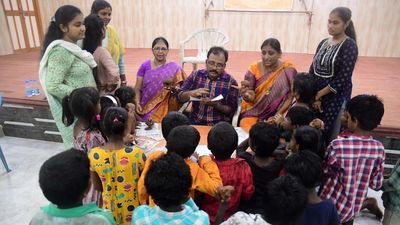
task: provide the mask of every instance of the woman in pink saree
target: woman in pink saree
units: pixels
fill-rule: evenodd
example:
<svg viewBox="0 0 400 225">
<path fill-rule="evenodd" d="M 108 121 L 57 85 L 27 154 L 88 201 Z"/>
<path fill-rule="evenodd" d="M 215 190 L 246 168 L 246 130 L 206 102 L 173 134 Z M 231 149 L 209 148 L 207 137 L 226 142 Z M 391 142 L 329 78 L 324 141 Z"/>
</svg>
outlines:
<svg viewBox="0 0 400 225">
<path fill-rule="evenodd" d="M 137 112 L 141 115 L 143 120 L 151 119 L 156 122 L 160 122 L 167 113 L 171 111 L 177 111 L 181 106 L 181 104 L 177 102 L 175 94 L 176 90 L 182 83 L 186 77 L 186 75 L 180 66 L 174 62 L 167 62 L 167 56 L 169 48 L 169 45 L 166 39 L 162 37 L 157 37 L 152 44 L 152 49 L 154 58 L 146 61 L 142 64 L 138 71 L 135 89 L 136 99 L 136 106 Z"/>
</svg>

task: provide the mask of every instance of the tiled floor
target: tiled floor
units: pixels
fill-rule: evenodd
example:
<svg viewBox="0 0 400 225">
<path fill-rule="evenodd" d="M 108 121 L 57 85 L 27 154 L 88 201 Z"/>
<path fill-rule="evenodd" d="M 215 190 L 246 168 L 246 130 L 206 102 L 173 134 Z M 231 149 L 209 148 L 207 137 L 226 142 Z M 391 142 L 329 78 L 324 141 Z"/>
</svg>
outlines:
<svg viewBox="0 0 400 225">
<path fill-rule="evenodd" d="M 63 145 L 60 143 L 41 141 L 36 140 L 11 137 L 0 137 L 0 144 L 7 159 L 9 165 L 12 170 L 10 173 L 6 173 L 2 165 L 0 165 L 0 225 L 19 225 L 28 224 L 33 215 L 38 211 L 40 206 L 47 204 L 47 201 L 42 194 L 38 182 L 38 172 L 42 164 L 45 160 L 53 155 L 63 151 Z M 373 216 L 367 213 L 363 213 L 355 221 L 355 225 L 376 225 L 380 224 Z M 381 193 L 369 190 L 369 195 L 377 198 L 382 209 L 383 207 L 380 199 Z"/>
<path fill-rule="evenodd" d="M 62 143 L 49 142 L 30 139 L 26 139 L 11 137 L 0 137 L 0 144 L 6 157 L 8 164 L 12 171 L 7 174 L 2 164 L 0 164 L 0 224 L 5 225 L 24 225 L 28 224 L 33 215 L 39 210 L 39 207 L 44 205 L 48 202 L 44 197 L 40 189 L 38 182 L 38 172 L 43 162 L 48 158 L 57 153 L 62 151 L 64 147 Z"/>
</svg>

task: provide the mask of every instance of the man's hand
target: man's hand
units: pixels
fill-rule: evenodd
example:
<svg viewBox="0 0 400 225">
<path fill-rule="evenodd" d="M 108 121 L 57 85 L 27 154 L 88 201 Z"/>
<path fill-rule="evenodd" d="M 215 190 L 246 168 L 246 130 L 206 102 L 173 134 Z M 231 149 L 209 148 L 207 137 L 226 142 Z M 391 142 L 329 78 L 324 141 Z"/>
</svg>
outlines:
<svg viewBox="0 0 400 225">
<path fill-rule="evenodd" d="M 206 98 L 202 98 L 201 101 L 203 104 L 210 106 L 215 107 L 219 104 L 218 101 L 211 101 L 211 99 L 207 97 Z"/>
<path fill-rule="evenodd" d="M 205 95 L 208 95 L 209 93 L 209 89 L 205 88 L 198 88 L 200 89 L 193 90 L 189 92 L 189 96 L 194 97 L 201 97 Z"/>
</svg>

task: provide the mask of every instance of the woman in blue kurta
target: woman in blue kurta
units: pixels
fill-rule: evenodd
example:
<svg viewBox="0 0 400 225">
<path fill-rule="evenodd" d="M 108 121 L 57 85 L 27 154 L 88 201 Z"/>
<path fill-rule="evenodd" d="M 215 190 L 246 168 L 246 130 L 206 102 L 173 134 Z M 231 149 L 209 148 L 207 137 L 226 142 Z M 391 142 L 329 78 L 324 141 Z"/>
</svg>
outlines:
<svg viewBox="0 0 400 225">
<path fill-rule="evenodd" d="M 328 23 L 328 30 L 331 37 L 323 40 L 319 44 L 309 72 L 315 79 L 319 90 L 315 100 L 314 107 L 318 109 L 321 113 L 321 118 L 325 124 L 326 135 L 325 139 L 327 143 L 336 138 L 340 130 L 340 113 L 344 108 L 345 103 L 350 99 L 352 90 L 352 75 L 358 54 L 358 50 L 356 42 L 356 37 L 353 24 L 351 20 L 351 10 L 345 7 L 337 7 L 330 13 Z"/>
</svg>

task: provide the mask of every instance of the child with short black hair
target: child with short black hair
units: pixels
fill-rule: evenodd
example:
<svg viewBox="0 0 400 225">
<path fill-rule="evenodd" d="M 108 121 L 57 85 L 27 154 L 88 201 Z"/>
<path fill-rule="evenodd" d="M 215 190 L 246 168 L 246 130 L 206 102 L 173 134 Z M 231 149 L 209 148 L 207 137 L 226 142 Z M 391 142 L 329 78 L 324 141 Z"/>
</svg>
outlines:
<svg viewBox="0 0 400 225">
<path fill-rule="evenodd" d="M 224 215 L 224 219 L 228 218 L 236 212 L 239 206 L 241 199 L 246 200 L 250 199 L 254 192 L 254 187 L 251 169 L 246 161 L 241 158 L 231 158 L 231 156 L 237 147 L 238 143 L 238 134 L 231 124 L 224 122 L 219 122 L 211 128 L 208 134 L 207 143 L 208 147 L 213 154 L 220 173 L 221 178 L 224 186 L 230 185 L 234 187 L 235 191 L 231 197 L 226 211 Z M 201 203 L 202 209 L 206 211 L 210 218 L 211 224 L 214 224 L 220 202 L 219 200 L 206 194 Z"/>
<path fill-rule="evenodd" d="M 303 149 L 301 152 L 290 155 L 287 159 L 285 165 L 285 170 L 286 174 L 294 176 L 308 189 L 308 203 L 302 215 L 296 223 L 296 225 L 336 225 L 340 224 L 335 205 L 329 199 L 321 200 L 314 189 L 319 185 L 322 178 L 322 174 L 323 164 L 321 159 L 319 156 L 308 150 Z"/>
<path fill-rule="evenodd" d="M 290 109 L 289 110 L 284 120 L 281 124 L 285 131 L 292 131 L 296 129 L 297 127 L 305 125 L 309 125 L 315 118 L 315 116 L 314 112 L 307 108 L 299 106 L 295 106 Z"/>
<path fill-rule="evenodd" d="M 161 124 L 161 131 L 163 136 L 166 141 L 167 139 L 169 134 L 172 129 L 178 126 L 185 125 L 190 125 L 189 119 L 182 113 L 173 111 L 174 112 L 170 112 L 162 119 Z M 148 156 L 157 151 L 167 151 L 167 148 L 164 146 L 158 146 L 146 152 L 147 157 Z"/>
<path fill-rule="evenodd" d="M 323 159 L 325 155 L 325 148 L 323 144 L 324 141 L 322 135 L 320 131 L 310 126 L 299 126 L 293 133 L 291 140 L 289 144 L 289 148 L 292 152 L 297 153 L 306 149 L 316 154 L 322 159 Z"/>
<path fill-rule="evenodd" d="M 184 125 L 188 125 L 190 124 L 189 120 L 183 113 L 177 112 L 169 112 L 162 120 L 161 124 L 162 134 L 165 140 L 167 140 L 169 134 L 172 129 L 178 126 Z"/>
<path fill-rule="evenodd" d="M 126 106 L 130 103 L 134 105 L 135 105 L 135 92 L 133 87 L 127 86 L 121 86 L 115 91 L 114 95 L 119 99 L 121 106 L 122 107 L 128 110 Z"/>
<path fill-rule="evenodd" d="M 107 209 L 112 213 L 117 224 L 123 224 L 127 225 L 131 223 L 132 212 L 139 204 L 137 188 L 137 182 L 143 169 L 145 157 L 141 149 L 134 146 L 126 146 L 124 142 L 125 129 L 127 125 L 128 117 L 126 110 L 119 107 L 109 107 L 106 111 L 102 123 L 103 131 L 107 137 L 108 141 L 103 147 L 98 147 L 91 150 L 89 154 L 92 181 L 96 189 L 102 192 L 103 204 L 103 208 Z"/>
<path fill-rule="evenodd" d="M 126 140 L 131 140 L 132 136 L 134 139 L 136 131 L 136 128 L 141 120 L 140 116 L 137 114 L 136 109 L 135 96 L 135 92 L 133 88 L 129 86 L 121 86 L 116 90 L 114 94 L 117 99 L 119 100 L 120 104 L 121 107 L 126 109 L 129 113 L 134 114 L 134 115 L 130 120 L 126 129 Z"/>
<path fill-rule="evenodd" d="M 298 73 L 294 78 L 292 91 L 295 99 L 296 101 L 296 106 L 302 106 L 311 109 L 313 108 L 313 104 L 318 91 L 316 85 L 315 81 L 313 77 L 307 73 Z"/>
<path fill-rule="evenodd" d="M 238 212 L 220 225 L 294 225 L 303 212 L 307 202 L 307 190 L 297 179 L 291 176 L 282 176 L 271 181 L 264 191 L 264 196 L 262 200 L 262 207 L 261 214 L 249 214 L 242 212 Z"/>
<path fill-rule="evenodd" d="M 156 205 L 153 209 L 147 205 L 139 206 L 134 212 L 132 224 L 138 225 L 153 224 L 185 224 L 190 225 L 195 224 L 202 225 L 209 224 L 208 215 L 197 207 L 192 198 L 190 198 L 189 194 L 192 184 L 192 177 L 190 169 L 183 159 L 175 153 L 170 152 L 151 162 L 150 166 L 146 174 L 145 181 L 145 186 L 148 192 L 153 198 Z"/>
<path fill-rule="evenodd" d="M 113 225 L 116 223 L 111 215 L 105 210 L 98 208 L 94 202 L 86 205 L 82 202 L 83 198 L 88 190 L 90 182 L 89 160 L 84 152 L 75 149 L 71 149 L 55 155 L 46 160 L 41 167 L 39 173 L 39 184 L 45 197 L 52 203 L 47 206 L 42 207 L 40 212 L 33 217 L 30 223 L 31 225 L 54 224 L 68 224 Z"/>
<path fill-rule="evenodd" d="M 250 213 L 261 213 L 262 209 L 262 202 L 263 192 L 268 183 L 279 176 L 279 174 L 283 167 L 284 159 L 279 156 L 275 157 L 272 155 L 279 143 L 279 133 L 278 128 L 274 125 L 270 125 L 264 122 L 259 122 L 251 127 L 249 134 L 249 144 L 251 149 L 255 154 L 253 155 L 245 151 L 247 148 L 237 148 L 237 156 L 246 160 L 250 167 L 253 175 L 253 183 L 255 187 L 255 192 L 249 201 L 243 201 L 240 206 L 240 210 Z"/>
<path fill-rule="evenodd" d="M 200 139 L 200 133 L 194 128 L 187 125 L 183 125 L 173 128 L 170 132 L 167 139 L 167 153 L 174 152 L 183 158 L 190 169 L 193 180 L 192 181 L 192 186 L 190 192 L 190 197 L 194 198 L 194 190 L 214 196 L 217 189 L 222 183 L 217 166 L 210 156 L 206 155 L 200 156 L 197 163 L 188 158 L 194 153 Z M 143 173 L 139 180 L 138 187 L 140 204 L 148 204 L 154 207 L 154 203 L 146 188 L 144 183 L 147 171 L 152 160 L 153 161 L 166 153 L 163 151 L 156 151 L 149 156 L 144 168 Z"/>
<path fill-rule="evenodd" d="M 359 95 L 354 97 L 347 103 L 345 112 L 347 115 L 347 126 L 349 133 L 345 136 L 333 140 L 327 148 L 326 161 L 324 168 L 324 173 L 325 177 L 321 194 L 321 199 L 326 199 L 330 198 L 336 205 L 340 219 L 343 224 L 352 224 L 356 213 L 360 211 L 363 203 L 367 195 L 368 187 L 375 190 L 380 190 L 383 180 L 383 165 L 385 157 L 385 151 L 382 143 L 374 139 L 369 133 L 379 125 L 384 113 L 384 107 L 382 102 L 377 96 L 371 95 Z"/>
</svg>

